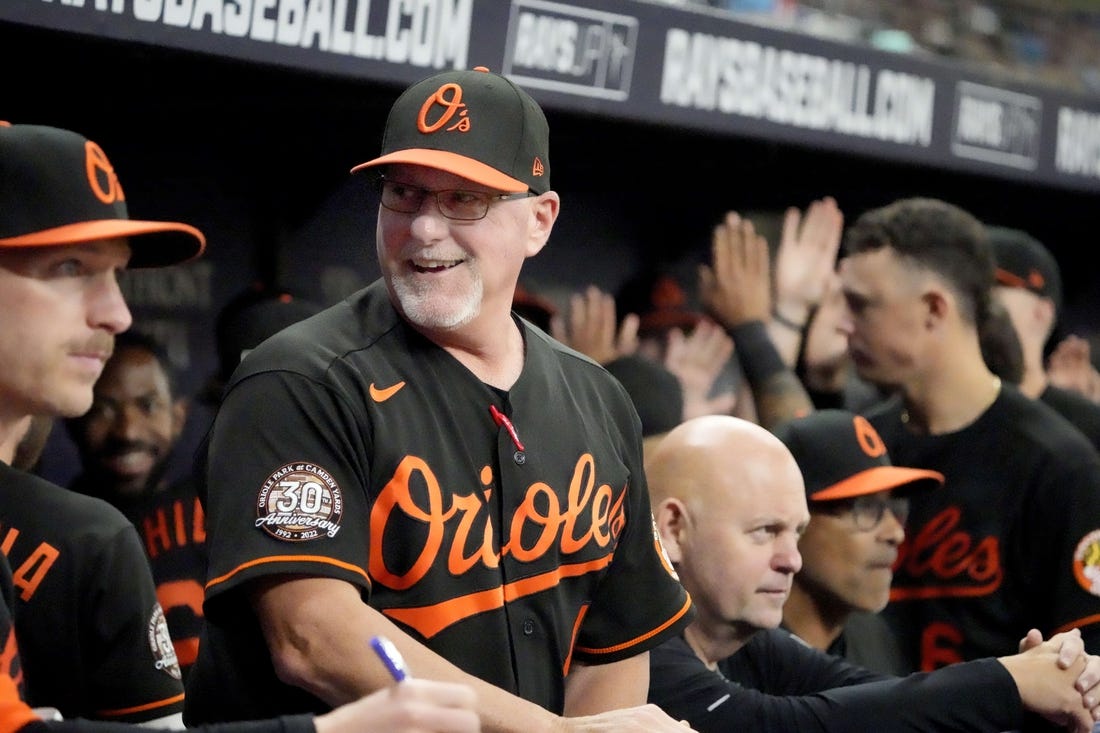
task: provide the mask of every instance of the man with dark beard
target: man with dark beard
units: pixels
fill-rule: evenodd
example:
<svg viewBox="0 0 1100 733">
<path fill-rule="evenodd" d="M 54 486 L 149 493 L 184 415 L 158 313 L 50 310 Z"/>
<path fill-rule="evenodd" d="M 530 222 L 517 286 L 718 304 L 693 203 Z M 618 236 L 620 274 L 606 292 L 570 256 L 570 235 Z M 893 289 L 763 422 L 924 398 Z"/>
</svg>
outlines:
<svg viewBox="0 0 1100 733">
<path fill-rule="evenodd" d="M 176 395 L 170 362 L 159 344 L 147 336 L 130 330 L 116 336 L 114 351 L 95 384 L 92 408 L 85 415 L 65 421 L 69 432 L 80 453 L 84 470 L 69 487 L 73 490 L 109 501 L 134 523 L 142 539 L 184 678 L 196 656 L 202 617 L 202 597 L 206 571 L 205 521 L 192 476 L 172 482 L 166 468 L 185 424 L 188 407 L 187 398 Z"/>
</svg>

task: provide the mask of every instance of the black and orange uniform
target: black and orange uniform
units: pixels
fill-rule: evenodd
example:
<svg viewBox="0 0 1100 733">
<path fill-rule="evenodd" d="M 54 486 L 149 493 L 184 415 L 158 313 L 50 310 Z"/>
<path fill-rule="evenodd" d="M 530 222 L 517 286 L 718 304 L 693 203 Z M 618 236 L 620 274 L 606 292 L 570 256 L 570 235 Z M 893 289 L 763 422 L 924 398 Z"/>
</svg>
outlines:
<svg viewBox="0 0 1100 733">
<path fill-rule="evenodd" d="M 993 404 L 971 424 L 958 431 L 941 435 L 917 435 L 906 428 L 900 401 L 893 398 L 866 413 L 882 437 L 895 464 L 939 470 L 946 477 L 943 489 L 913 494 L 905 541 L 900 550 L 885 616 L 897 633 L 903 650 L 914 669 L 930 670 L 955 662 L 1018 652 L 1018 641 L 1034 626 L 1045 636 L 1079 626 L 1087 652 L 1100 654 L 1100 457 L 1080 432 L 1043 404 L 1025 397 L 1014 387 L 1006 384 Z"/>
<path fill-rule="evenodd" d="M 211 431 L 206 470 L 209 568 L 204 633 L 188 684 L 187 723 L 326 709 L 324 702 L 277 679 L 259 626 L 242 591 L 250 581 L 285 573 L 341 579 L 360 587 L 363 599 L 422 643 L 468 672 L 554 712 L 563 710 L 563 680 L 572 663 L 600 664 L 630 658 L 676 633 L 691 619 L 690 599 L 672 574 L 656 538 L 642 462 L 640 421 L 624 389 L 603 368 L 519 319 L 527 347 L 523 372 L 507 394 L 489 387 L 445 351 L 405 324 L 394 309 L 380 280 L 344 301 L 278 334 L 249 354 L 234 375 Z"/>
<path fill-rule="evenodd" d="M 12 617 L 13 597 L 12 573 L 5 557 L 0 554 L 0 733 L 125 733 L 134 733 L 140 729 L 135 725 L 117 722 L 81 719 L 44 720 L 26 703 L 22 660 Z M 310 715 L 298 715 L 260 721 L 217 725 L 190 729 L 192 733 L 315 733 L 316 729 Z"/>
<path fill-rule="evenodd" d="M 66 718 L 144 722 L 182 713 L 183 687 L 176 657 L 137 531 L 119 511 L 104 501 L 80 495 L 0 462 L 0 544 L 13 572 L 16 630 L 24 661 L 26 699 L 32 706 L 57 708 Z"/>
<path fill-rule="evenodd" d="M 184 681 L 197 655 L 202 623 L 202 608 L 207 561 L 204 510 L 198 497 L 196 481 L 188 477 L 159 490 L 128 498 L 112 496 L 109 501 L 131 521 L 138 531 L 151 569 L 158 599 L 167 621 L 169 632 Z M 89 476 L 81 475 L 69 486 L 72 490 L 92 496 L 100 495 Z"/>
</svg>

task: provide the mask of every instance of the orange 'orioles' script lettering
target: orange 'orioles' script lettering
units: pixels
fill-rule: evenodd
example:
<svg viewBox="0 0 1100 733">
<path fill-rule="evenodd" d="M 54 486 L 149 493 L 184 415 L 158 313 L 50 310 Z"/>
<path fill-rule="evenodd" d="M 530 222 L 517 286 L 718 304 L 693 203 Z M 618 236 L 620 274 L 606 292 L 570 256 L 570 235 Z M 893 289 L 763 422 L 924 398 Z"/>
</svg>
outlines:
<svg viewBox="0 0 1100 733">
<path fill-rule="evenodd" d="M 534 561 L 557 548 L 562 555 L 572 555 L 592 544 L 607 549 L 625 526 L 625 486 L 616 497 L 609 485 L 596 485 L 593 457 L 585 453 L 576 463 L 563 508 L 557 493 L 544 483 L 531 484 L 509 521 L 507 536 L 496 551 L 489 508 L 475 491 L 462 496 L 452 495 L 448 507 L 437 477 L 424 460 L 406 455 L 371 507 L 369 569 L 372 579 L 397 591 L 409 588 L 422 580 L 444 552 L 449 574 L 461 575 L 479 563 L 488 568 L 498 567 L 502 557 L 509 555 L 522 562 Z M 470 615 L 502 606 L 505 602 L 555 586 L 563 577 L 574 577 L 603 568 L 611 561 L 611 551 L 601 557 L 572 565 L 562 565 L 545 574 L 522 579 L 504 587 L 446 600 L 427 608 L 385 609 L 385 613 L 417 629 L 427 637 Z M 387 567 L 382 545 L 387 526 L 395 515 L 427 525 L 422 546 L 408 570 L 399 576 Z M 410 480 L 417 474 L 428 491 L 425 506 L 417 505 L 410 489 Z M 520 541 L 530 527 L 538 529 L 527 547 Z M 448 548 L 444 546 L 448 523 L 455 528 Z M 471 537 L 473 527 L 484 526 L 480 537 Z"/>
<path fill-rule="evenodd" d="M 895 567 L 904 570 L 911 578 L 901 580 L 902 585 L 891 588 L 890 601 L 950 597 L 976 597 L 992 593 L 1002 584 L 1003 572 L 1000 561 L 998 538 L 991 536 L 976 541 L 966 530 L 957 529 L 961 516 L 961 510 L 955 506 L 946 508 L 921 527 L 911 540 L 907 537 L 901 546 Z"/>
</svg>

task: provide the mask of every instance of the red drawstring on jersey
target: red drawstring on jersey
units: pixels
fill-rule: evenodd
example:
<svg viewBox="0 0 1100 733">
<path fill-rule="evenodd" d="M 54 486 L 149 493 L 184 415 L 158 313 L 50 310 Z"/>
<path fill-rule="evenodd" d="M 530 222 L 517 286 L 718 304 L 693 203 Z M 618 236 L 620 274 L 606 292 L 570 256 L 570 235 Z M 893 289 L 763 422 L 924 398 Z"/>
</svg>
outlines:
<svg viewBox="0 0 1100 733">
<path fill-rule="evenodd" d="M 511 421 L 501 412 L 497 409 L 495 405 L 490 405 L 489 408 L 495 424 L 499 427 L 503 426 L 507 431 L 510 436 L 512 441 L 518 450 L 523 451 L 525 450 Z"/>
</svg>

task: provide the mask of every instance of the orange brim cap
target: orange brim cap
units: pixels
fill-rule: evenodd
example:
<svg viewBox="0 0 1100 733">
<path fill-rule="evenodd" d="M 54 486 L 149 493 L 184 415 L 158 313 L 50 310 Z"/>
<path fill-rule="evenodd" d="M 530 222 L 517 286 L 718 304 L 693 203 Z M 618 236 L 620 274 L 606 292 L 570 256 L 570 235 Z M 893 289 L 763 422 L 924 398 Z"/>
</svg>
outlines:
<svg viewBox="0 0 1100 733">
<path fill-rule="evenodd" d="M 937 471 L 913 467 L 901 467 L 892 465 L 885 443 L 872 425 L 864 416 L 842 409 L 821 409 L 778 425 L 773 431 L 791 452 L 803 476 L 807 500 L 813 501 L 829 501 L 900 489 L 912 490 L 942 486 L 945 477 Z"/>
<path fill-rule="evenodd" d="M 79 222 L 38 231 L 19 236 L 0 239 L 0 247 L 37 247 L 79 244 L 106 239 L 144 236 L 144 241 L 130 241 L 132 253 L 129 268 L 156 267 L 182 263 L 200 256 L 204 252 L 206 243 L 204 235 L 195 227 L 177 222 L 111 219 Z M 157 237 L 149 237 L 144 235 L 162 235 Z"/>
<path fill-rule="evenodd" d="M 408 87 L 393 104 L 388 115 L 379 157 L 351 168 L 352 174 L 376 166 L 404 164 L 434 168 L 504 192 L 517 193 L 529 191 L 539 194 L 550 191 L 549 130 L 545 115 L 532 97 L 510 80 L 483 67 L 470 70 L 447 71 L 424 79 Z"/>
<path fill-rule="evenodd" d="M 181 263 L 201 255 L 205 249 L 206 239 L 196 227 L 177 222 L 130 219 L 123 188 L 107 156 L 97 144 L 71 130 L 39 125 L 0 125 L 0 247 L 40 247 L 74 245 L 105 239 L 125 238 L 131 249 L 130 267 L 157 267 Z"/>
<path fill-rule="evenodd" d="M 510 193 L 524 192 L 529 188 L 527 184 L 503 173 L 490 166 L 468 157 L 447 151 L 418 148 L 397 151 L 358 165 L 350 170 L 353 174 L 365 169 L 377 166 L 395 164 L 410 164 L 428 167 L 451 173 L 500 191 Z"/>
<path fill-rule="evenodd" d="M 889 465 L 869 468 L 831 486 L 809 494 L 808 499 L 815 501 L 823 501 L 849 498 L 903 488 L 935 488 L 943 485 L 944 477 L 941 473 L 932 470 L 893 466 Z"/>
</svg>

